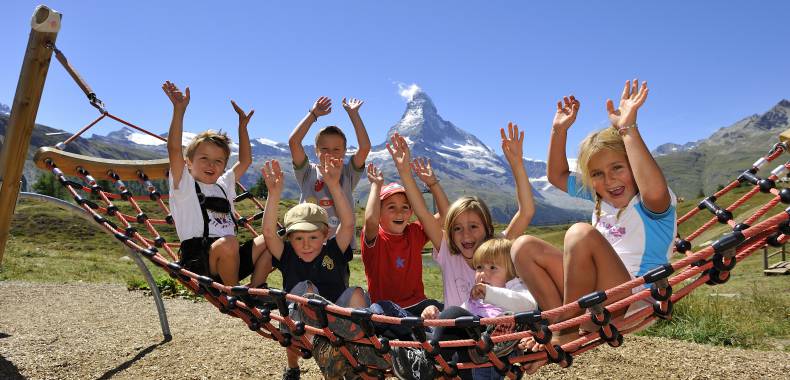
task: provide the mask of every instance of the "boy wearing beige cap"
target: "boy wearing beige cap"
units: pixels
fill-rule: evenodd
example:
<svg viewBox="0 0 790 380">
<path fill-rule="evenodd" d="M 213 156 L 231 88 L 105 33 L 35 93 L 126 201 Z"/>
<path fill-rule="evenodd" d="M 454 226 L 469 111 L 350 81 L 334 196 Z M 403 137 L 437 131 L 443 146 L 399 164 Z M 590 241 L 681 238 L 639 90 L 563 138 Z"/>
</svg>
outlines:
<svg viewBox="0 0 790 380">
<path fill-rule="evenodd" d="M 283 279 L 283 288 L 296 295 L 305 295 L 309 298 L 321 298 L 333 302 L 339 306 L 356 308 L 367 307 L 370 303 L 367 293 L 360 287 L 348 287 L 348 264 L 352 259 L 351 243 L 354 238 L 354 225 L 352 208 L 343 193 L 340 183 L 342 160 L 324 156 L 318 165 L 318 169 L 335 201 L 335 206 L 339 221 L 334 238 L 329 238 L 329 223 L 327 211 L 321 206 L 310 203 L 297 204 L 285 214 L 284 221 L 286 233 L 285 240 L 277 234 L 277 210 L 283 188 L 284 179 L 279 162 L 275 160 L 265 162 L 262 173 L 269 192 L 263 219 L 263 235 L 272 258 L 272 265 L 281 271 Z M 298 356 L 295 352 L 288 350 L 288 366 L 284 378 L 293 378 L 299 377 Z M 330 328 L 344 338 L 354 340 L 356 336 L 343 336 L 350 322 L 340 318 L 330 321 Z M 325 376 L 329 378 L 337 377 L 331 370 L 344 370 L 341 368 L 325 368 L 334 365 L 320 362 L 321 358 L 316 353 L 316 358 Z M 333 328 L 332 322 L 347 323 L 345 327 Z M 317 293 L 320 297 L 313 294 L 306 293 Z"/>
</svg>

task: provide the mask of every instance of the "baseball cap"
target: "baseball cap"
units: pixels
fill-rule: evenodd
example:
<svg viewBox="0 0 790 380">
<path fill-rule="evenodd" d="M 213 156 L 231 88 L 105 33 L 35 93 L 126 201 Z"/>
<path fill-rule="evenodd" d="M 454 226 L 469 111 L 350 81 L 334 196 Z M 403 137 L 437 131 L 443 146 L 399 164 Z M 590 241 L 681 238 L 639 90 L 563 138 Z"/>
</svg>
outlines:
<svg viewBox="0 0 790 380">
<path fill-rule="evenodd" d="M 381 201 L 382 201 L 391 196 L 398 193 L 406 193 L 405 188 L 398 183 L 393 182 L 384 186 L 381 190 L 379 197 Z"/>
<path fill-rule="evenodd" d="M 311 203 L 302 203 L 293 207 L 286 212 L 284 219 L 286 234 L 296 231 L 312 232 L 318 230 L 323 227 L 328 225 L 328 215 L 326 211 L 318 205 Z"/>
</svg>

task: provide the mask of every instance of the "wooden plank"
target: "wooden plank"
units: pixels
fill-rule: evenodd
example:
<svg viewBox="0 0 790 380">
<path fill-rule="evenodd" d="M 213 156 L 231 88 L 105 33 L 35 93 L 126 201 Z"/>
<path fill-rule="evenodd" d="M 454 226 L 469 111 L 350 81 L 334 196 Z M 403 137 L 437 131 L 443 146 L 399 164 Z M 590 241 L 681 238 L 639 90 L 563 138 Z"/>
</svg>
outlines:
<svg viewBox="0 0 790 380">
<path fill-rule="evenodd" d="M 790 262 L 786 261 L 781 261 L 772 265 L 767 269 L 763 270 L 765 275 L 785 275 L 790 274 Z"/>
<path fill-rule="evenodd" d="M 11 217 L 14 212 L 18 195 L 23 167 L 49 67 L 56 38 L 60 29 L 62 14 L 41 5 L 36 8 L 31 20 L 31 30 L 13 102 L 0 159 L 0 219 L 0 262 L 1 264 L 10 227 Z"/>
<path fill-rule="evenodd" d="M 42 147 L 35 153 L 34 160 L 37 166 L 45 170 L 49 170 L 45 160 L 51 160 L 64 174 L 76 176 L 80 167 L 86 170 L 96 179 L 107 179 L 107 172 L 111 169 L 125 181 L 137 181 L 139 171 L 146 174 L 151 180 L 160 179 L 166 179 L 169 168 L 169 162 L 168 158 L 152 160 L 121 160 L 97 158 L 64 151 L 50 147 Z"/>
</svg>

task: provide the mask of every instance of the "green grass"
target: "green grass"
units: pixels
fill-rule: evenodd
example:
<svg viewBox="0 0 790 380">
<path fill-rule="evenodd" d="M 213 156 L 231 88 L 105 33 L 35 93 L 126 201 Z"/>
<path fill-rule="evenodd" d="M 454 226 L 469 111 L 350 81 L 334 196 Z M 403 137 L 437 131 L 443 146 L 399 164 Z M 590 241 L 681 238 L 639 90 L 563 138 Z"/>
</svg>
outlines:
<svg viewBox="0 0 790 380">
<path fill-rule="evenodd" d="M 84 220 L 42 202 L 23 200 L 18 204 L 0 272 L 0 280 L 19 280 L 39 282 L 70 282 L 121 283 L 132 289 L 148 289 L 133 261 L 128 258 L 126 249 L 112 237 L 96 228 L 96 224 Z M 720 345 L 729 345 L 748 348 L 789 350 L 790 312 L 790 276 L 763 277 L 761 253 L 757 252 L 736 267 L 728 283 L 712 287 L 705 285 L 675 305 L 672 321 L 658 323 L 641 334 Z M 441 299 L 443 295 L 441 272 L 429 255 L 424 255 L 423 279 L 428 297 Z M 189 293 L 157 267 L 150 266 L 160 289 L 168 296 L 184 296 Z M 531 227 L 528 232 L 561 248 L 566 226 Z M 361 260 L 356 255 L 351 264 L 351 284 L 366 286 Z M 685 236 L 710 217 L 706 210 L 680 227 L 681 236 Z M 725 226 L 714 226 L 713 232 L 704 234 L 695 243 L 714 240 L 729 229 Z M 767 196 L 761 195 L 742 206 L 748 214 L 762 204 Z M 747 190 L 737 188 L 732 195 L 725 196 L 718 203 L 724 207 Z M 175 240 L 175 232 L 171 226 L 156 226 L 169 242 Z M 250 202 L 242 202 L 238 207 L 243 215 L 252 215 L 257 211 Z M 269 278 L 270 286 L 281 287 L 281 275 L 275 271 Z M 680 203 L 678 215 L 697 205 L 698 200 Z M 148 214 L 156 218 L 163 217 L 151 208 L 150 202 L 142 202 Z M 280 215 L 295 202 L 287 201 L 280 205 Z M 785 208 L 780 205 L 767 216 L 776 214 Z M 243 231 L 240 239 L 247 239 L 250 233 Z M 358 212 L 358 227 L 361 223 L 362 212 Z M 129 213 L 122 201 L 117 205 Z M 495 229 L 500 230 L 505 226 L 498 225 Z M 256 222 L 256 228 L 260 228 L 260 222 Z"/>
<path fill-rule="evenodd" d="M 789 340 L 790 330 L 790 276 L 763 276 L 762 249 L 753 253 L 734 268 L 727 283 L 715 286 L 703 285 L 674 306 L 672 320 L 659 322 L 641 334 L 666 337 L 708 344 L 735 346 L 746 348 L 790 350 Z M 758 193 L 733 212 L 735 221 L 741 222 L 765 204 L 773 196 Z M 693 241 L 695 250 L 707 245 L 731 231 L 730 226 L 717 223 Z M 711 217 L 711 213 L 703 209 L 695 216 L 679 226 L 679 234 L 685 238 Z M 725 208 L 745 194 L 750 188 L 745 186 L 735 189 L 717 200 L 718 205 Z M 678 204 L 678 217 L 696 207 L 701 199 L 695 199 Z M 754 224 L 783 211 L 787 206 L 780 203 Z M 676 259 L 683 257 L 677 254 Z"/>
</svg>

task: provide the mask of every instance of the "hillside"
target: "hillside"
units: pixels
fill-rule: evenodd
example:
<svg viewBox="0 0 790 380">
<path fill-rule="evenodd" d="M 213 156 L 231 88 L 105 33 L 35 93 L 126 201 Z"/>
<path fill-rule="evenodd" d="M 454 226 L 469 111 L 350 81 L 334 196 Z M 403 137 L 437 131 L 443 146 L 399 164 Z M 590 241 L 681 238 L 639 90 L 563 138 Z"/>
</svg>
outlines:
<svg viewBox="0 0 790 380">
<path fill-rule="evenodd" d="M 732 125 L 718 130 L 706 139 L 680 145 L 672 143 L 660 146 L 653 151 L 656 160 L 663 170 L 672 189 L 681 197 L 698 197 L 700 193 L 711 194 L 749 168 L 758 159 L 766 154 L 778 140 L 778 135 L 790 127 L 790 101 L 783 99 L 765 113 L 752 115 L 737 122 Z M 780 158 L 776 164 L 769 165 L 760 175 L 765 176 L 780 163 L 785 162 Z"/>
</svg>

